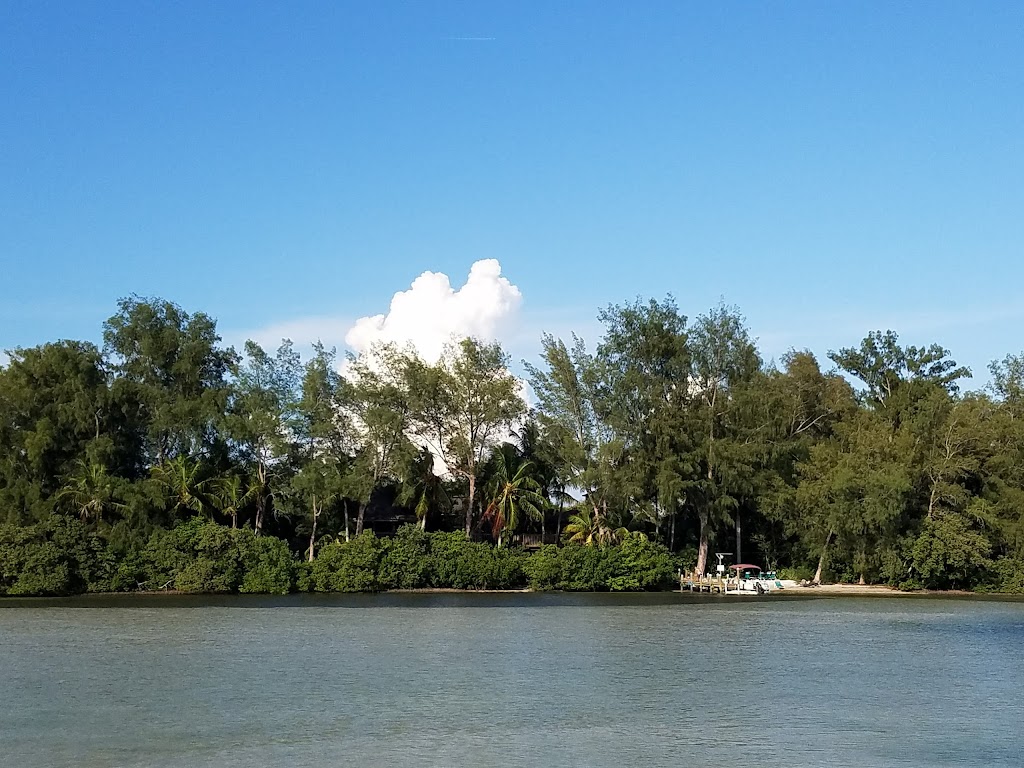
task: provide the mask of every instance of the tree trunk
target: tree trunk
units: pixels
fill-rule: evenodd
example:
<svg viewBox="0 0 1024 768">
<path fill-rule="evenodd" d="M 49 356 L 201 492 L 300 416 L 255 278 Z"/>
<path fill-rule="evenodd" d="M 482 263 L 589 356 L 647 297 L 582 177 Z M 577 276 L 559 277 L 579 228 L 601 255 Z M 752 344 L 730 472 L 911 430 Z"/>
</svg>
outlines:
<svg viewBox="0 0 1024 768">
<path fill-rule="evenodd" d="M 257 496 L 257 507 L 255 525 L 255 531 L 256 535 L 261 535 L 263 527 L 266 509 L 266 467 L 260 463 L 257 468 L 257 478 L 260 485 L 260 492 Z"/>
<path fill-rule="evenodd" d="M 424 514 L 422 518 L 420 520 L 420 527 L 421 531 L 426 531 L 426 514 Z"/>
<path fill-rule="evenodd" d="M 314 550 L 318 518 L 320 514 L 314 498 L 313 505 L 312 528 L 309 545 L 308 556 L 308 560 L 311 564 L 314 559 Z"/>
<path fill-rule="evenodd" d="M 673 512 L 670 519 L 669 534 L 669 548 L 670 552 L 675 552 L 676 514 L 674 511 Z"/>
<path fill-rule="evenodd" d="M 345 539 L 346 543 L 350 541 L 350 536 L 349 513 L 348 503 L 346 500 L 343 505 L 344 513 Z"/>
<path fill-rule="evenodd" d="M 471 536 L 473 513 L 473 508 L 475 496 L 475 476 L 471 475 L 468 477 L 469 485 L 468 501 L 465 520 L 465 535 L 467 539 Z"/>
<path fill-rule="evenodd" d="M 832 539 L 834 533 L 830 530 L 823 545 L 819 561 L 813 580 L 813 584 L 820 584 L 824 565 L 826 561 L 827 551 Z"/>
<path fill-rule="evenodd" d="M 257 505 L 255 523 L 255 535 L 261 535 L 263 528 L 263 524 L 265 512 L 265 501 L 262 495 L 257 499 Z"/>
<path fill-rule="evenodd" d="M 702 576 L 705 571 L 707 563 L 709 545 L 708 534 L 708 516 L 707 512 L 700 512 L 699 517 L 700 526 L 699 533 L 699 543 L 697 564 L 695 569 L 697 576 Z"/>
<path fill-rule="evenodd" d="M 697 566 L 695 570 L 698 577 L 703 576 L 707 565 L 709 542 L 709 514 L 706 509 L 699 512 L 699 541 Z M 714 496 L 714 466 L 713 459 L 714 437 L 714 404 L 717 394 L 717 390 L 710 402 L 711 410 L 711 424 L 709 434 L 707 479 L 708 483 L 708 501 Z"/>
<path fill-rule="evenodd" d="M 736 550 L 736 564 L 743 563 L 741 549 L 741 514 L 738 508 L 735 513 L 735 528 Z"/>
<path fill-rule="evenodd" d="M 237 513 L 233 513 L 232 516 L 232 527 L 233 529 L 237 529 Z"/>
<path fill-rule="evenodd" d="M 358 537 L 363 532 L 365 519 L 365 512 L 367 504 L 366 502 L 360 502 L 358 509 L 355 534 Z"/>
</svg>

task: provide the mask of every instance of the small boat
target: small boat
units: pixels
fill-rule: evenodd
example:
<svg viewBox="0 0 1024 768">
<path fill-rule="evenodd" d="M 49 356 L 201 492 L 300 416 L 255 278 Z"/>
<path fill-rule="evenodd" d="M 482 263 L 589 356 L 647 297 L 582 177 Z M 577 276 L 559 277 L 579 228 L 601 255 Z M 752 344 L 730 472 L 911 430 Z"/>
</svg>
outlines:
<svg viewBox="0 0 1024 768">
<path fill-rule="evenodd" d="M 751 564 L 735 564 L 728 567 L 731 572 L 728 582 L 727 594 L 764 594 L 783 589 L 783 585 L 774 572 L 770 571 L 763 571 L 759 566 Z"/>
</svg>

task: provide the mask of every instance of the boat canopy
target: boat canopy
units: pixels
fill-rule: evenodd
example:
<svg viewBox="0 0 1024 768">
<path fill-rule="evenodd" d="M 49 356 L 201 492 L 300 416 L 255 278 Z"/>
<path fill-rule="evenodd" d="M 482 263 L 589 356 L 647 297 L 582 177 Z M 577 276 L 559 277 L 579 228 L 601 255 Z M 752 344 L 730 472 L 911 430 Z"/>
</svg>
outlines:
<svg viewBox="0 0 1024 768">
<path fill-rule="evenodd" d="M 762 570 L 759 566 L 751 564 L 736 564 L 728 566 L 730 569 L 737 570 Z"/>
</svg>

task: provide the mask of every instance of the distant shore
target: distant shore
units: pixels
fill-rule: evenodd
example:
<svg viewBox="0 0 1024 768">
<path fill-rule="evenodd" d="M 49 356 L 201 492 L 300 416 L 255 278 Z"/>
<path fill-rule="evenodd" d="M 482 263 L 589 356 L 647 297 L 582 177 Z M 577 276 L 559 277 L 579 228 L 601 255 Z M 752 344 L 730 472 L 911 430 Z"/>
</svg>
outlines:
<svg viewBox="0 0 1024 768">
<path fill-rule="evenodd" d="M 292 592 L 285 595 L 254 593 L 247 595 L 234 592 L 184 592 L 170 589 L 166 590 L 119 592 L 98 592 L 56 596 L 24 595 L 18 596 L 0 595 L 0 603 L 5 602 L 12 604 L 24 601 L 49 600 L 59 601 L 78 597 L 109 598 L 131 598 L 156 596 L 175 597 L 227 597 L 240 596 L 263 597 L 282 597 L 302 595 L 336 596 L 343 595 L 402 594 L 555 594 L 560 592 L 527 589 L 465 589 L 443 588 L 384 589 L 379 592 Z M 843 583 L 802 586 L 793 580 L 782 580 L 784 589 L 776 594 L 789 597 L 879 597 L 883 598 L 935 596 L 993 598 L 1024 598 L 1021 594 L 988 592 L 983 593 L 960 590 L 922 590 L 904 591 L 885 585 L 864 585 Z M 657 594 L 658 592 L 575 591 L 560 593 L 577 595 L 594 594 Z M 676 589 L 660 591 L 660 594 L 681 593 Z"/>
</svg>

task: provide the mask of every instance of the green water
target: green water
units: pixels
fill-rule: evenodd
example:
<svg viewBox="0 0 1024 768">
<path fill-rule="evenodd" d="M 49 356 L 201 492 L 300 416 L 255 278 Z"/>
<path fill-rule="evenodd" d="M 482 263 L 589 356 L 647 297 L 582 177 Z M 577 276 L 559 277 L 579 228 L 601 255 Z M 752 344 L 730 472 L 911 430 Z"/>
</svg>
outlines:
<svg viewBox="0 0 1024 768">
<path fill-rule="evenodd" d="M 904 598 L 868 599 L 695 598 L 678 595 L 394 595 L 381 596 L 258 598 L 127 597 L 57 601 L 0 601 L 0 766 L 16 768 L 67 766 L 239 767 L 286 766 L 780 766 L 1019 766 L 1024 764 L 1024 602 Z"/>
</svg>

